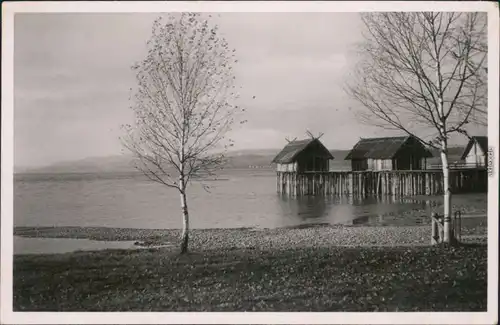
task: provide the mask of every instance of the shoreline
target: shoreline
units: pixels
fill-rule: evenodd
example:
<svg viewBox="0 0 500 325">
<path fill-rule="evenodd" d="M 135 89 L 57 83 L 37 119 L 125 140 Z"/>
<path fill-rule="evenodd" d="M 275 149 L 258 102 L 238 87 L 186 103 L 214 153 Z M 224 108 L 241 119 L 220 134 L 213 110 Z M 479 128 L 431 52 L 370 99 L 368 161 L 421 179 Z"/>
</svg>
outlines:
<svg viewBox="0 0 500 325">
<path fill-rule="evenodd" d="M 249 249 L 254 250 L 282 250 L 298 248 L 323 247 L 362 247 L 429 246 L 431 241 L 431 232 L 430 225 L 397 226 L 369 226 L 355 225 L 351 226 L 337 225 L 314 224 L 307 227 L 270 228 L 227 228 L 191 229 L 189 246 L 193 251 Z M 28 238 L 63 239 L 80 239 L 107 242 L 135 242 L 136 247 L 150 248 L 155 249 L 163 245 L 162 249 L 176 250 L 179 242 L 181 233 L 181 229 L 144 229 L 100 227 L 15 227 L 14 236 Z M 462 237 L 464 243 L 485 243 L 487 239 L 487 225 L 483 222 L 475 222 L 462 227 Z"/>
</svg>

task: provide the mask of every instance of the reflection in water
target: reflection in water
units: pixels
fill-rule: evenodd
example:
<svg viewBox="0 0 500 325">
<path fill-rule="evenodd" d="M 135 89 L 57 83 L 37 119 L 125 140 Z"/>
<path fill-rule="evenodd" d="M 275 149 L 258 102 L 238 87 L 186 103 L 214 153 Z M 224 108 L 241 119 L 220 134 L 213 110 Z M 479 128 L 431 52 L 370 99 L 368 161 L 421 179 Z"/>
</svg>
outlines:
<svg viewBox="0 0 500 325">
<path fill-rule="evenodd" d="M 352 220 L 352 224 L 355 225 L 360 224 L 364 224 L 368 223 L 369 219 L 369 216 L 363 216 Z"/>
<path fill-rule="evenodd" d="M 14 254 L 40 254 L 63 253 L 67 253 L 80 250 L 85 251 L 93 251 L 107 249 L 138 249 L 135 245 L 135 241 L 100 241 L 85 239 L 55 238 L 27 238 L 16 236 L 14 236 Z"/>
<path fill-rule="evenodd" d="M 426 200 L 411 198 L 399 198 L 391 196 L 369 197 L 362 198 L 354 196 L 348 197 L 335 197 L 307 196 L 295 198 L 284 195 L 278 195 L 278 204 L 282 214 L 282 223 L 278 226 L 293 226 L 334 224 L 353 225 L 370 224 L 374 225 L 415 224 L 421 224 L 426 222 L 425 215 L 421 215 L 422 211 L 426 211 L 432 205 L 436 204 L 430 200 Z M 408 212 L 414 212 L 411 218 L 400 218 L 404 214 L 408 215 Z"/>
<path fill-rule="evenodd" d="M 326 218 L 332 207 L 332 205 L 328 203 L 326 197 L 314 196 L 306 196 L 297 198 L 293 198 L 285 195 L 280 195 L 279 200 L 279 204 L 283 215 L 286 219 L 284 221 L 284 226 L 297 225 L 297 220 L 299 224 L 304 224 L 317 223 Z"/>
</svg>

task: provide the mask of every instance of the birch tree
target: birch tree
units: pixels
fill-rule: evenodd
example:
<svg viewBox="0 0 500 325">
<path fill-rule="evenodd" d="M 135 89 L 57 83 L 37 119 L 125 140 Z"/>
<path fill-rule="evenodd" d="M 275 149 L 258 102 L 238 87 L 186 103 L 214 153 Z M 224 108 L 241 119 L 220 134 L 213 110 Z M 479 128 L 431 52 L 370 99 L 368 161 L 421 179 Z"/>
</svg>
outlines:
<svg viewBox="0 0 500 325">
<path fill-rule="evenodd" d="M 123 145 L 134 154 L 137 167 L 151 180 L 179 191 L 182 220 L 182 231 L 180 249 L 181 254 L 188 252 L 189 228 L 189 217 L 187 189 L 190 181 L 213 174 L 224 165 L 224 151 L 233 143 L 225 137 L 234 122 L 237 113 L 243 110 L 234 104 L 238 96 L 234 84 L 233 66 L 237 61 L 235 57 L 235 50 L 231 50 L 219 31 L 217 26 L 211 27 L 208 20 L 195 13 L 172 14 L 166 19 L 160 17 L 153 24 L 151 37 L 147 43 L 148 51 L 146 57 L 132 67 L 136 74 L 137 86 L 132 90 L 131 105 L 135 118 L 135 123 L 124 126 Z"/>
<path fill-rule="evenodd" d="M 487 65 L 487 26 L 485 13 L 425 12 L 398 12 L 396 13 L 372 13 L 361 15 L 366 31 L 360 53 L 361 60 L 346 88 L 349 95 L 362 105 L 358 117 L 365 123 L 385 128 L 402 131 L 417 138 L 425 144 L 440 151 L 444 184 L 444 232 L 443 241 L 448 243 L 454 240 L 451 225 L 451 195 L 449 179 L 448 140 L 453 133 L 467 135 L 467 126 L 470 122 L 486 126 L 487 110 L 487 87 L 486 83 Z"/>
</svg>

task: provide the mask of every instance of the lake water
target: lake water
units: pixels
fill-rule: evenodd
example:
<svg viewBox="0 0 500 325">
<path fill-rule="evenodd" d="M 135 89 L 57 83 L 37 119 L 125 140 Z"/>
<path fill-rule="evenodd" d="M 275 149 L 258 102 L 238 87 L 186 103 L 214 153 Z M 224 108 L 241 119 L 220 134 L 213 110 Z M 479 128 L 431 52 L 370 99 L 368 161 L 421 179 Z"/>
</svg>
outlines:
<svg viewBox="0 0 500 325">
<path fill-rule="evenodd" d="M 138 176 L 125 175 L 69 174 L 34 175 L 35 174 L 16 175 L 14 185 L 14 226 L 93 226 L 135 228 L 181 228 L 180 198 L 176 191 Z M 370 198 L 359 200 L 344 198 L 305 197 L 300 199 L 293 199 L 281 196 L 276 193 L 276 181 L 274 172 L 254 171 L 237 172 L 233 171 L 228 174 L 219 176 L 220 180 L 204 182 L 211 187 L 207 193 L 199 183 L 193 183 L 188 189 L 188 202 L 192 228 L 226 228 L 249 227 L 267 228 L 282 227 L 293 227 L 316 223 L 341 224 L 372 223 L 393 223 L 405 222 L 403 215 L 409 211 L 427 209 L 430 198 L 395 200 L 388 198 L 382 199 Z"/>
<path fill-rule="evenodd" d="M 135 241 L 100 241 L 84 239 L 51 238 L 27 238 L 16 236 L 14 236 L 14 254 L 56 254 L 73 252 L 78 250 L 85 251 L 93 251 L 105 249 L 138 249 L 141 247 L 134 245 Z"/>
</svg>

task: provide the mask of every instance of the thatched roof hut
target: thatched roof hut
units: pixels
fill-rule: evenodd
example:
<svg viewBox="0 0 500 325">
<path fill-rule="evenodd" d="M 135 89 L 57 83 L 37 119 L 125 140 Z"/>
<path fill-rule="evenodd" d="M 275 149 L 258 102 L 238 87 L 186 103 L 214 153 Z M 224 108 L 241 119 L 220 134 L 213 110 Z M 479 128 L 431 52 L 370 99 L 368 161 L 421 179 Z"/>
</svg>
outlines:
<svg viewBox="0 0 500 325">
<path fill-rule="evenodd" d="M 335 159 L 334 158 L 329 151 L 321 142 L 318 138 L 311 138 L 309 139 L 290 141 L 276 156 L 272 161 L 272 162 L 277 164 L 277 170 L 280 171 L 296 172 L 319 171 L 329 171 L 329 160 Z"/>
<path fill-rule="evenodd" d="M 462 154 L 461 159 L 464 160 L 467 165 L 485 166 L 486 162 L 486 158 L 488 150 L 488 136 L 473 136 L 469 141 Z"/>
<path fill-rule="evenodd" d="M 351 164 L 352 170 L 417 170 L 425 168 L 425 164 L 421 160 L 432 157 L 432 153 L 416 138 L 411 136 L 402 136 L 400 137 L 388 137 L 361 139 L 353 148 L 345 158 L 347 160 L 351 160 Z"/>
</svg>

